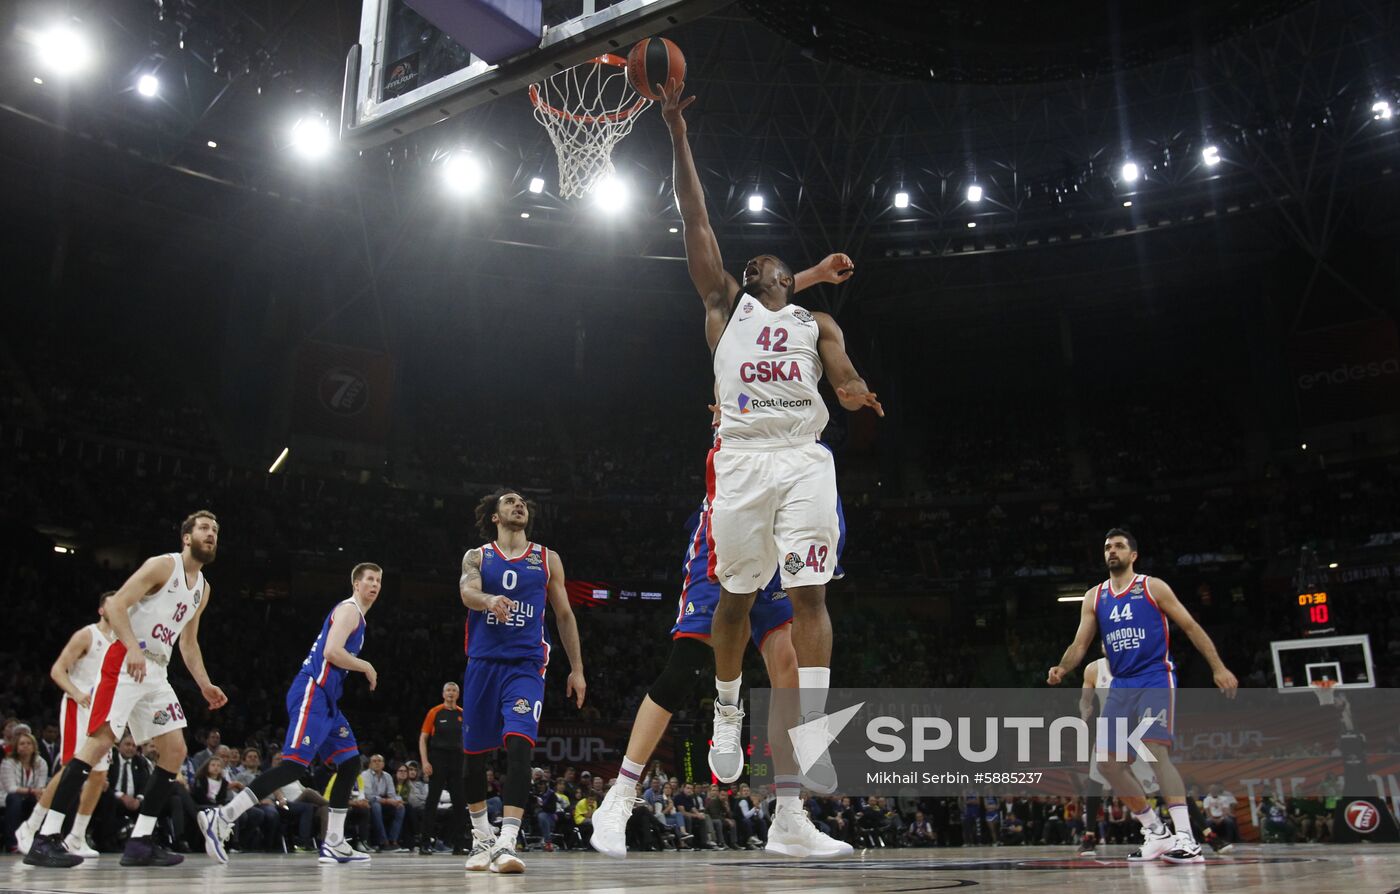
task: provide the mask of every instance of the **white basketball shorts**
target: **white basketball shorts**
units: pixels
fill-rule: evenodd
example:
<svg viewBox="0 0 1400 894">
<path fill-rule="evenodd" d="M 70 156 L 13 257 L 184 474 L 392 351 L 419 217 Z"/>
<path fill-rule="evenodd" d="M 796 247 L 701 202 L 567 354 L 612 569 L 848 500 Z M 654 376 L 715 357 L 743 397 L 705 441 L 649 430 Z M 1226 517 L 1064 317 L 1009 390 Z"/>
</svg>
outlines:
<svg viewBox="0 0 1400 894">
<path fill-rule="evenodd" d="M 60 755 L 60 765 L 67 765 L 86 741 L 91 709 L 85 708 L 65 694 L 61 700 L 59 720 L 61 750 Z M 92 772 L 101 772 L 107 770 L 110 763 L 110 750 L 106 750 L 97 763 L 92 766 Z"/>
<path fill-rule="evenodd" d="M 94 693 L 87 732 L 90 736 L 104 723 L 108 723 L 119 737 L 123 728 L 128 729 L 137 744 L 143 744 L 161 734 L 186 728 L 187 723 L 183 709 L 167 678 L 167 667 L 147 658 L 145 679 L 138 683 L 125 672 L 126 649 L 119 641 L 108 648 Z"/>
<path fill-rule="evenodd" d="M 777 446 L 762 442 L 726 442 L 720 439 L 710 453 L 707 472 L 710 508 L 710 576 L 733 594 L 755 593 L 770 581 L 776 568 L 780 572 L 784 588 L 827 584 L 835 572 L 840 529 L 834 462 L 831 451 L 814 441 L 804 444 Z"/>
</svg>

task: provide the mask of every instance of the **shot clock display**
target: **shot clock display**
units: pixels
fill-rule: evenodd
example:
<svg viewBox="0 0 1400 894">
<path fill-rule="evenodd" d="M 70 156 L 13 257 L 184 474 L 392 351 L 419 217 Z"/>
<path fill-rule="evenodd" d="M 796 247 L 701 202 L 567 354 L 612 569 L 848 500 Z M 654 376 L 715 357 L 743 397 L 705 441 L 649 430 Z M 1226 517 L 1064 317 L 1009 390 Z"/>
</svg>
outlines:
<svg viewBox="0 0 1400 894">
<path fill-rule="evenodd" d="M 1300 593 L 1296 598 L 1302 631 L 1307 635 L 1332 631 L 1335 627 L 1334 603 L 1327 592 Z"/>
</svg>

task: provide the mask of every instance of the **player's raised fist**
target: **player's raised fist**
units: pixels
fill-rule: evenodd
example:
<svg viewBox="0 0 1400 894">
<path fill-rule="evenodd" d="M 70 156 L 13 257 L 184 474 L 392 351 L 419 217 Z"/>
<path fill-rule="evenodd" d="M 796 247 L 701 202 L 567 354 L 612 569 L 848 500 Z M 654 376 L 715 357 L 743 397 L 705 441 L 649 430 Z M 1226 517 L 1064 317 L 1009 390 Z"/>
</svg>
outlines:
<svg viewBox="0 0 1400 894">
<path fill-rule="evenodd" d="M 820 281 L 835 284 L 845 283 L 854 274 L 854 263 L 848 255 L 837 252 L 829 255 L 820 262 L 816 268 Z"/>
<path fill-rule="evenodd" d="M 670 129 L 674 130 L 685 125 L 683 113 L 696 99 L 694 95 L 683 98 L 685 83 L 672 78 L 664 85 L 656 85 L 655 89 L 662 97 L 662 116 L 664 121 Z"/>
<path fill-rule="evenodd" d="M 1067 674 L 1066 669 L 1059 664 L 1049 669 L 1047 680 L 1048 685 L 1057 686 L 1063 681 Z"/>
</svg>

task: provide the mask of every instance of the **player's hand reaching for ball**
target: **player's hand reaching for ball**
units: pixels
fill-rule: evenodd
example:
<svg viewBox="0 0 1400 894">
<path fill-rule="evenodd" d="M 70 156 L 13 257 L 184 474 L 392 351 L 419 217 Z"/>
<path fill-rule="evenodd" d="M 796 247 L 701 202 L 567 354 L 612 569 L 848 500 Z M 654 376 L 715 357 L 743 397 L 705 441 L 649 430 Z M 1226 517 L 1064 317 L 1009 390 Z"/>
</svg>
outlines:
<svg viewBox="0 0 1400 894">
<path fill-rule="evenodd" d="M 854 412 L 866 407 L 874 409 L 878 416 L 883 417 L 885 414 L 876 394 L 870 391 L 863 381 L 857 380 L 836 388 L 836 394 L 840 403 L 844 409 Z"/>
<path fill-rule="evenodd" d="M 696 96 L 683 97 L 685 83 L 672 78 L 664 85 L 656 85 L 655 89 L 662 97 L 662 113 L 663 120 L 672 131 L 685 127 L 685 120 L 682 113 L 695 101 Z"/>
<path fill-rule="evenodd" d="M 854 274 L 854 263 L 848 255 L 839 252 L 828 255 L 816 267 L 820 282 L 838 284 L 846 282 Z"/>
<path fill-rule="evenodd" d="M 1047 684 L 1053 686 L 1059 685 L 1065 678 L 1068 672 L 1063 666 L 1057 665 L 1049 669 L 1047 677 Z"/>
<path fill-rule="evenodd" d="M 488 597 L 486 604 L 487 610 L 491 612 L 496 618 L 499 623 L 505 624 L 509 623 L 513 602 L 507 597 L 497 595 Z"/>
<path fill-rule="evenodd" d="M 210 683 L 201 687 L 201 693 L 206 700 L 210 709 L 215 710 L 220 708 L 227 704 L 228 699 L 222 689 L 216 685 Z"/>
<path fill-rule="evenodd" d="M 566 690 L 566 696 L 574 696 L 577 708 L 581 708 L 585 700 L 586 686 L 586 682 L 582 670 L 576 669 L 571 671 L 567 681 Z"/>
<path fill-rule="evenodd" d="M 1224 694 L 1229 699 L 1235 698 L 1238 687 L 1238 681 L 1235 675 L 1223 666 L 1214 672 L 1213 679 L 1214 683 Z"/>
<path fill-rule="evenodd" d="M 377 688 L 377 672 L 373 665 L 367 662 L 364 673 L 368 681 L 370 690 L 373 691 Z"/>
</svg>

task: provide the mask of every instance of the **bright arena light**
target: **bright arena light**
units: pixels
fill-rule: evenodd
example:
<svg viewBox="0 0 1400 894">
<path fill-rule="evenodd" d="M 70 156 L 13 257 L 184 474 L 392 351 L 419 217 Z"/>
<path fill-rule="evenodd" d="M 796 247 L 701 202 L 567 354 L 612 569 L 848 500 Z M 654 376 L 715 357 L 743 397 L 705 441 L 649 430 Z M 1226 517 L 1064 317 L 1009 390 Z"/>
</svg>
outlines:
<svg viewBox="0 0 1400 894">
<path fill-rule="evenodd" d="M 974 184 L 968 187 L 966 194 L 967 201 L 970 203 L 976 203 L 981 201 L 983 197 L 983 189 L 980 185 Z"/>
<path fill-rule="evenodd" d="M 908 193 L 903 191 L 895 193 L 894 200 L 894 207 L 903 209 L 908 207 L 910 203 L 910 197 Z"/>
<path fill-rule="evenodd" d="M 1392 118 L 1393 113 L 1391 105 L 1389 101 L 1382 100 L 1374 103 L 1371 108 L 1374 120 L 1388 120 Z"/>
<path fill-rule="evenodd" d="M 1138 180 L 1141 172 L 1138 166 L 1135 162 L 1130 161 L 1123 164 L 1121 170 L 1121 176 L 1124 181 L 1130 183 Z"/>
<path fill-rule="evenodd" d="M 1202 151 L 1202 161 L 1207 167 L 1212 167 L 1220 163 L 1221 160 L 1218 147 L 1212 145 L 1205 147 Z"/>
<path fill-rule="evenodd" d="M 206 142 L 206 146 L 211 149 L 215 149 L 218 148 L 218 144 L 215 140 L 210 140 Z"/>
<path fill-rule="evenodd" d="M 764 208 L 764 199 L 762 195 L 756 194 L 748 196 L 747 205 L 749 211 L 755 213 L 762 212 Z"/>
<path fill-rule="evenodd" d="M 155 97 L 159 93 L 160 84 L 158 79 L 155 75 L 147 73 L 140 76 L 136 86 L 137 91 L 141 96 L 149 98 Z"/>
<path fill-rule="evenodd" d="M 680 233 L 678 227 L 670 227 L 668 230 L 669 233 L 674 234 Z"/>
<path fill-rule="evenodd" d="M 626 206 L 628 198 L 628 191 L 626 182 L 614 173 L 600 181 L 593 187 L 592 192 L 594 201 L 599 208 L 608 213 L 618 213 Z"/>
<path fill-rule="evenodd" d="M 40 62 L 47 68 L 58 74 L 65 75 L 79 73 L 90 66 L 93 60 L 92 48 L 87 40 L 81 33 L 66 25 L 58 25 L 38 34 L 36 45 Z"/>
<path fill-rule="evenodd" d="M 450 154 L 443 163 L 442 173 L 443 179 L 448 189 L 460 196 L 476 192 L 485 180 L 485 172 L 479 160 L 473 155 L 464 151 L 458 151 Z"/>
<path fill-rule="evenodd" d="M 545 187 L 545 181 L 540 177 L 533 177 L 529 182 L 528 187 L 528 191 L 533 194 L 538 194 L 542 193 Z"/>
<path fill-rule="evenodd" d="M 967 228 L 971 229 L 972 228 L 976 228 L 978 223 L 974 222 L 968 222 L 967 224 Z"/>
<path fill-rule="evenodd" d="M 309 159 L 315 159 L 323 157 L 329 153 L 332 143 L 332 139 L 328 122 L 318 115 L 300 118 L 294 125 L 291 132 L 291 146 L 302 156 Z"/>
<path fill-rule="evenodd" d="M 1126 208 L 1134 206 L 1132 200 L 1125 200 L 1121 205 Z"/>
</svg>

